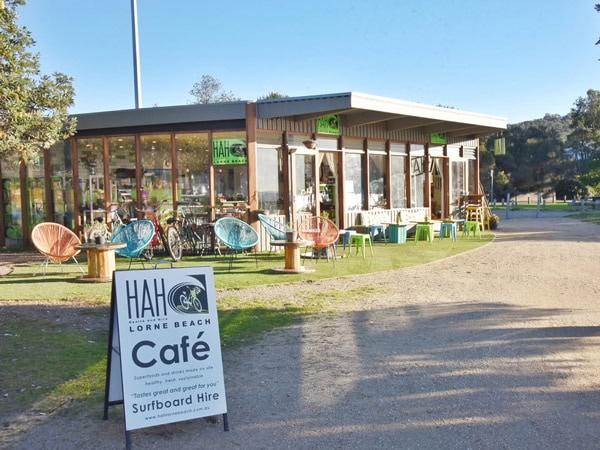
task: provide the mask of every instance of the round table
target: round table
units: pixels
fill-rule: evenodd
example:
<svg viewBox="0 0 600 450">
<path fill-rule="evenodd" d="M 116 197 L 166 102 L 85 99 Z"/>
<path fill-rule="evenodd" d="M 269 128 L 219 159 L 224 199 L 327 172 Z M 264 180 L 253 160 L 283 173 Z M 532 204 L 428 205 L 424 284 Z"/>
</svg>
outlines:
<svg viewBox="0 0 600 450">
<path fill-rule="evenodd" d="M 313 243 L 309 241 L 299 240 L 294 241 L 280 240 L 272 240 L 269 245 L 276 246 L 280 246 L 284 247 L 285 261 L 285 266 L 282 268 L 274 268 L 273 271 L 284 273 L 307 273 L 314 272 L 314 268 L 308 268 L 300 264 L 300 248 L 303 246 L 308 246 Z"/>
<path fill-rule="evenodd" d="M 76 248 L 87 251 L 88 274 L 79 277 L 79 281 L 96 282 L 108 282 L 112 281 L 114 271 L 116 266 L 115 259 L 115 249 L 127 247 L 125 243 L 116 243 L 108 242 L 103 244 L 87 243 L 79 244 Z"/>
</svg>

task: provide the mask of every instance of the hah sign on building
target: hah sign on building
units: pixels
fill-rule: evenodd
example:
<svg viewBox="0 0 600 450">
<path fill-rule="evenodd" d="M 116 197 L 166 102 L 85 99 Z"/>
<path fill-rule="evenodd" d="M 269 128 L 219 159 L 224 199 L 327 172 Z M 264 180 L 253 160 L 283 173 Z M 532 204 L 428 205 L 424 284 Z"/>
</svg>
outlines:
<svg viewBox="0 0 600 450">
<path fill-rule="evenodd" d="M 226 401 L 213 271 L 211 267 L 116 271 L 113 279 L 110 340 L 105 409 L 105 419 L 108 405 L 123 403 L 126 431 L 180 421 L 223 414 L 225 427 L 227 431 Z"/>
</svg>

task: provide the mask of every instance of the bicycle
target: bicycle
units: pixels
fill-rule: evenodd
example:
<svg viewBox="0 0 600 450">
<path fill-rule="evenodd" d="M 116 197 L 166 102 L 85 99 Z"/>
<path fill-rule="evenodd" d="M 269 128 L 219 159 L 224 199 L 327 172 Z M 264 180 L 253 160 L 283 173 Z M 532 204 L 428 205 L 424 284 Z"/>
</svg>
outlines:
<svg viewBox="0 0 600 450">
<path fill-rule="evenodd" d="M 164 200 L 155 208 L 151 208 L 148 210 L 140 210 L 136 208 L 137 211 L 142 211 L 145 215 L 148 211 L 152 211 L 152 221 L 155 227 L 155 233 L 150 244 L 142 255 L 149 260 L 153 258 L 155 250 L 162 248 L 170 255 L 173 261 L 181 261 L 183 249 L 181 237 L 177 229 L 178 218 L 174 217 L 169 217 L 166 221 L 166 229 L 162 224 L 160 218 L 160 207 L 168 201 Z"/>
<path fill-rule="evenodd" d="M 130 223 L 126 210 L 120 207 L 119 208 L 113 209 L 111 213 L 111 233 L 110 231 L 111 236 L 115 236 L 120 230 Z"/>
<path fill-rule="evenodd" d="M 207 249 L 207 241 L 206 230 L 201 223 L 199 223 L 191 212 L 187 212 L 183 208 L 180 213 L 181 219 L 179 223 L 179 231 L 181 236 L 184 249 L 191 251 L 194 255 L 203 255 L 205 250 Z"/>
<path fill-rule="evenodd" d="M 188 294 L 182 293 L 180 296 L 180 302 L 183 309 L 187 311 L 191 308 L 197 312 L 203 312 L 202 304 L 198 297 L 198 293 L 202 290 L 197 287 L 193 287 Z"/>
</svg>

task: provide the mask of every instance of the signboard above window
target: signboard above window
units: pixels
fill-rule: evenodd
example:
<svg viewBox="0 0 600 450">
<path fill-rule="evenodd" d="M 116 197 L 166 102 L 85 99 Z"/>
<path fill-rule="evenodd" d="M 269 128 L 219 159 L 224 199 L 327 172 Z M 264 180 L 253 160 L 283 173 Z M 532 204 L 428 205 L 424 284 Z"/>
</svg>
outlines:
<svg viewBox="0 0 600 450">
<path fill-rule="evenodd" d="M 213 151 L 213 165 L 247 164 L 247 148 L 245 140 L 239 139 L 213 139 L 212 143 Z"/>
<path fill-rule="evenodd" d="M 341 135 L 341 127 L 339 115 L 335 114 L 325 116 L 317 119 L 317 133 L 322 134 L 326 134 Z"/>
<path fill-rule="evenodd" d="M 446 144 L 447 142 L 445 133 L 432 133 L 430 136 L 430 142 L 434 144 Z"/>
</svg>

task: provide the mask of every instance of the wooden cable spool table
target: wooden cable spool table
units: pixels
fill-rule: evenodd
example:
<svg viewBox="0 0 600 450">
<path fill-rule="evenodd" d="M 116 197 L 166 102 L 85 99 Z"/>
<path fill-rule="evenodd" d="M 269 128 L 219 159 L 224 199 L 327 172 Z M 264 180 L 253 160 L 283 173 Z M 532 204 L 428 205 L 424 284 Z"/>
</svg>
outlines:
<svg viewBox="0 0 600 450">
<path fill-rule="evenodd" d="M 272 240 L 269 245 L 276 246 L 280 246 L 284 247 L 285 265 L 283 268 L 274 268 L 273 270 L 277 272 L 288 273 L 307 273 L 314 272 L 314 269 L 302 266 L 300 262 L 300 248 L 303 246 L 309 246 L 313 242 L 301 240 L 290 241 L 286 240 Z"/>
<path fill-rule="evenodd" d="M 123 248 L 127 245 L 124 243 L 119 243 L 107 242 L 102 244 L 88 243 L 84 243 L 76 246 L 77 249 L 86 250 L 87 254 L 88 274 L 77 278 L 81 281 L 92 282 L 108 282 L 112 281 L 114 271 L 116 266 L 115 257 L 115 250 L 119 248 Z"/>
</svg>

